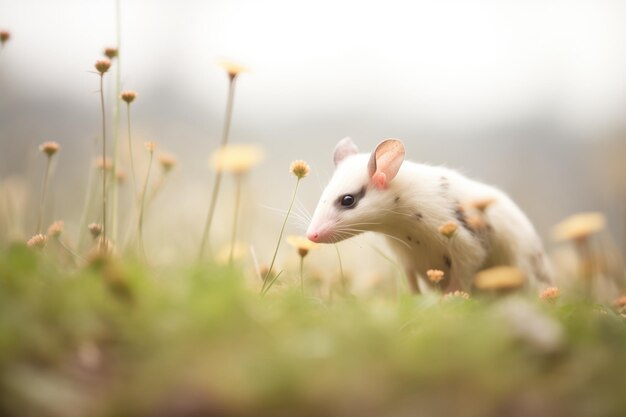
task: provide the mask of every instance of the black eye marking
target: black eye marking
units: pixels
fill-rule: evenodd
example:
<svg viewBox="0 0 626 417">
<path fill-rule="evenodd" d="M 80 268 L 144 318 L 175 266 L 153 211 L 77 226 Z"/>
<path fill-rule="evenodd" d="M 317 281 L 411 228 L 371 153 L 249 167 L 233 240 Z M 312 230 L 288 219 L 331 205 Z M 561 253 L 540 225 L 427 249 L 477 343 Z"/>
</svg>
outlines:
<svg viewBox="0 0 626 417">
<path fill-rule="evenodd" d="M 452 262 L 449 256 L 448 255 L 444 255 L 443 258 L 445 265 L 449 268 L 453 267 L 452 266 Z"/>
<path fill-rule="evenodd" d="M 350 209 L 355 208 L 360 200 L 364 197 L 366 189 L 364 186 L 359 192 L 341 195 L 336 201 L 336 206 L 341 209 Z"/>
</svg>

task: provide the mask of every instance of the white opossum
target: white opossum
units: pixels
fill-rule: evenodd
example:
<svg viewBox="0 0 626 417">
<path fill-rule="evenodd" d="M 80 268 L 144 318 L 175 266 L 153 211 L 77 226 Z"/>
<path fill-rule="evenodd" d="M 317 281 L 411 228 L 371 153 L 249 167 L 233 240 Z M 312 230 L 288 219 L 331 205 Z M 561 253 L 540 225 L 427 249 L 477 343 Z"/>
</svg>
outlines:
<svg viewBox="0 0 626 417">
<path fill-rule="evenodd" d="M 367 231 L 372 231 L 384 234 L 405 270 L 411 288 L 415 293 L 426 284 L 424 278 L 429 268 L 444 271 L 446 279 L 442 283 L 447 291 L 470 290 L 475 272 L 492 266 L 507 265 L 518 267 L 525 275 L 529 286 L 550 282 L 550 266 L 541 241 L 528 218 L 506 194 L 495 188 L 470 179 L 451 169 L 404 161 L 405 150 L 401 140 L 387 139 L 380 143 L 372 154 L 359 154 L 356 146 L 349 137 L 337 143 L 334 153 L 335 173 L 320 198 L 306 235 L 311 241 L 321 243 L 334 243 Z M 453 237 L 447 238 L 439 228 L 449 222 L 454 222 L 451 228 L 457 227 Z"/>
</svg>

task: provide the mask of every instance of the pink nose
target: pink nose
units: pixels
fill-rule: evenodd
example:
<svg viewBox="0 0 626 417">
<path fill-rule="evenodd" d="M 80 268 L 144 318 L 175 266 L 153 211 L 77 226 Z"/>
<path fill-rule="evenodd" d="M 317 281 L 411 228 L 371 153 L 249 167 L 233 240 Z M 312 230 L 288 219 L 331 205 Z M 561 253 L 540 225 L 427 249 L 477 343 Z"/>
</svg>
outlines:
<svg viewBox="0 0 626 417">
<path fill-rule="evenodd" d="M 307 235 L 307 237 L 310 241 L 314 242 L 318 242 L 320 236 L 318 232 L 309 232 Z"/>
</svg>

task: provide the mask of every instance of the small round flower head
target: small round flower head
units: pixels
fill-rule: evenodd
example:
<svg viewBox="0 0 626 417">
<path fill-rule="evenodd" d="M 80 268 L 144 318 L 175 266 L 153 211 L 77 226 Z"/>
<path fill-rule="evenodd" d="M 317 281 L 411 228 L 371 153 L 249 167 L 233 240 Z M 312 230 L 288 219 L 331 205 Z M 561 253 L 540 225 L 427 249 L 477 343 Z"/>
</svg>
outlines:
<svg viewBox="0 0 626 417">
<path fill-rule="evenodd" d="M 60 147 L 60 145 L 56 142 L 50 141 L 42 143 L 39 147 L 39 150 L 44 153 L 48 156 L 50 157 L 52 156 L 59 151 Z"/>
<path fill-rule="evenodd" d="M 46 244 L 48 239 L 46 235 L 40 234 L 36 234 L 30 238 L 27 242 L 27 246 L 33 248 L 42 249 L 44 248 Z"/>
<path fill-rule="evenodd" d="M 438 230 L 441 234 L 448 238 L 452 238 L 458 229 L 458 226 L 456 222 L 452 221 L 449 221 L 440 226 Z"/>
<path fill-rule="evenodd" d="M 305 161 L 301 160 L 297 160 L 292 162 L 290 168 L 290 172 L 295 175 L 298 179 L 301 179 L 307 176 L 310 171 L 310 167 L 309 166 Z"/>
<path fill-rule="evenodd" d="M 0 32 L 0 44 L 3 46 L 11 37 L 10 31 L 2 30 Z"/>
<path fill-rule="evenodd" d="M 137 93 L 135 91 L 127 90 L 126 91 L 122 91 L 120 95 L 120 98 L 128 104 L 132 103 L 135 99 L 137 97 Z"/>
<path fill-rule="evenodd" d="M 549 287 L 542 291 L 539 295 L 540 299 L 547 300 L 553 300 L 559 297 L 559 291 L 557 287 Z"/>
<path fill-rule="evenodd" d="M 98 238 L 102 232 L 102 225 L 97 223 L 92 223 L 88 225 L 88 228 L 91 234 L 94 239 Z"/>
<path fill-rule="evenodd" d="M 121 168 L 117 167 L 115 177 L 119 184 L 122 184 L 126 182 L 127 178 L 127 174 L 125 170 Z"/>
<path fill-rule="evenodd" d="M 48 227 L 47 234 L 48 236 L 53 238 L 57 238 L 63 233 L 64 229 L 64 222 L 59 220 L 54 222 Z"/>
<path fill-rule="evenodd" d="M 594 212 L 589 212 L 587 213 L 581 213 L 570 216 L 555 226 L 552 232 L 554 239 L 558 241 L 573 240 L 581 240 L 586 238 L 592 234 L 596 233 L 604 229 L 606 221 L 604 216 L 602 213 Z"/>
<path fill-rule="evenodd" d="M 95 159 L 95 167 L 101 170 L 111 171 L 113 167 L 113 163 L 111 159 L 108 157 L 104 158 L 101 156 Z"/>
<path fill-rule="evenodd" d="M 225 172 L 236 174 L 242 174 L 248 171 L 262 161 L 264 157 L 264 151 L 259 147 L 254 145 L 240 144 L 222 146 L 211 155 L 211 163 L 215 170 Z"/>
<path fill-rule="evenodd" d="M 153 141 L 148 141 L 144 142 L 145 149 L 149 151 L 148 152 L 152 153 L 155 151 L 156 147 L 156 143 Z"/>
<path fill-rule="evenodd" d="M 453 291 L 455 292 L 448 293 L 443 296 L 443 300 L 463 299 L 466 300 L 470 298 L 470 294 L 464 291 Z"/>
<path fill-rule="evenodd" d="M 96 61 L 95 65 L 94 65 L 96 69 L 101 75 L 105 73 L 110 69 L 111 65 L 111 61 L 108 59 L 104 59 Z"/>
<path fill-rule="evenodd" d="M 426 272 L 429 281 L 430 281 L 434 283 L 439 283 L 444 277 L 444 272 L 440 270 L 435 269 L 431 269 Z"/>
<path fill-rule="evenodd" d="M 306 238 L 301 236 L 291 235 L 286 237 L 287 242 L 292 246 L 297 249 L 300 256 L 305 257 L 309 251 L 318 247 L 318 244 L 313 242 Z"/>
<path fill-rule="evenodd" d="M 175 166 L 177 161 L 175 157 L 171 154 L 167 153 L 162 153 L 159 157 L 159 162 L 164 172 L 167 173 Z"/>
<path fill-rule="evenodd" d="M 245 243 L 236 242 L 232 248 L 232 260 L 231 257 L 231 245 L 226 245 L 221 247 L 217 252 L 215 256 L 215 261 L 219 264 L 224 265 L 228 264 L 231 260 L 236 262 L 245 259 L 248 252 L 248 247 Z"/>
<path fill-rule="evenodd" d="M 236 77 L 241 73 L 243 72 L 247 72 L 248 70 L 247 68 L 241 65 L 234 63 L 230 61 L 223 60 L 218 62 L 218 65 L 224 69 L 227 73 L 230 79 L 232 80 Z"/>
<path fill-rule="evenodd" d="M 108 47 L 104 49 L 104 54 L 107 58 L 111 60 L 117 57 L 119 52 L 117 48 L 113 47 Z"/>
<path fill-rule="evenodd" d="M 474 283 L 475 287 L 484 290 L 506 290 L 520 287 L 525 283 L 525 278 L 522 272 L 518 268 L 510 266 L 499 266 L 481 271 L 475 276 Z"/>
</svg>

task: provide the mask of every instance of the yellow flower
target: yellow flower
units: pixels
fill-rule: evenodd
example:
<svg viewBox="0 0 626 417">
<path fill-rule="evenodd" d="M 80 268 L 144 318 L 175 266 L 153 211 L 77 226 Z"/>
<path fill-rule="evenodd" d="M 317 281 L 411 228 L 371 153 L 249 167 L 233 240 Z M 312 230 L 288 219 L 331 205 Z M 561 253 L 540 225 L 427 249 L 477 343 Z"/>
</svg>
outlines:
<svg viewBox="0 0 626 417">
<path fill-rule="evenodd" d="M 114 47 L 108 47 L 104 49 L 104 54 L 107 58 L 112 59 L 118 57 L 118 53 L 119 53 L 118 49 Z"/>
<path fill-rule="evenodd" d="M 301 160 L 296 160 L 291 163 L 290 168 L 290 172 L 295 175 L 298 179 L 301 179 L 307 176 L 310 171 L 310 167 L 309 166 L 305 161 Z"/>
<path fill-rule="evenodd" d="M 264 151 L 259 147 L 254 145 L 236 144 L 234 145 L 227 145 L 220 148 L 213 153 L 211 157 L 211 164 L 216 171 L 229 172 L 235 174 L 242 174 L 248 171 L 253 167 L 259 164 L 264 159 Z"/>
<path fill-rule="evenodd" d="M 27 241 L 27 246 L 38 249 L 42 249 L 44 248 L 46 244 L 48 239 L 46 235 L 41 234 L 37 234 L 33 236 Z"/>
<path fill-rule="evenodd" d="M 431 269 L 426 272 L 429 281 L 430 281 L 434 283 L 439 283 L 444 277 L 444 272 L 440 270 L 435 269 Z"/>
<path fill-rule="evenodd" d="M 95 65 L 94 65 L 96 69 L 101 75 L 105 73 L 110 69 L 111 65 L 111 61 L 107 59 L 104 59 L 96 61 Z"/>
<path fill-rule="evenodd" d="M 97 168 L 101 170 L 103 169 L 107 171 L 111 171 L 113 167 L 113 161 L 108 157 L 104 158 L 104 161 L 101 155 L 100 157 L 96 158 L 95 163 L 96 168 Z"/>
<path fill-rule="evenodd" d="M 49 141 L 50 142 L 46 142 L 42 143 L 39 147 L 39 150 L 44 153 L 48 156 L 50 157 L 54 155 L 55 153 L 59 151 L 60 147 L 60 146 L 57 142 Z"/>
<path fill-rule="evenodd" d="M 215 256 L 215 260 L 218 264 L 225 265 L 229 263 L 231 259 L 231 244 L 223 246 L 219 249 Z M 248 252 L 248 247 L 245 243 L 236 242 L 232 248 L 232 261 L 238 261 L 244 259 Z"/>
<path fill-rule="evenodd" d="M 144 142 L 145 149 L 149 151 L 148 152 L 152 153 L 155 151 L 156 147 L 156 143 L 153 141 L 148 141 Z"/>
<path fill-rule="evenodd" d="M 167 153 L 162 153 L 159 157 L 159 162 L 164 172 L 168 172 L 175 166 L 177 161 L 175 157 L 171 154 Z"/>
<path fill-rule="evenodd" d="M 578 240 L 583 239 L 595 233 L 604 229 L 606 221 L 604 215 L 598 212 L 587 212 L 585 213 L 579 213 L 571 216 L 556 225 L 552 231 L 553 238 L 558 241 L 571 240 Z"/>
<path fill-rule="evenodd" d="M 92 223 L 88 225 L 88 228 L 91 234 L 94 239 L 99 237 L 102 232 L 102 228 L 103 229 L 101 224 L 93 223 Z"/>
<path fill-rule="evenodd" d="M 9 31 L 3 30 L 1 31 L 0 32 L 0 44 L 3 46 L 11 37 L 11 35 Z"/>
<path fill-rule="evenodd" d="M 458 228 L 458 224 L 452 221 L 447 222 L 438 228 L 439 232 L 448 238 L 451 238 L 456 232 Z"/>
<path fill-rule="evenodd" d="M 218 61 L 218 65 L 226 71 L 231 79 L 234 79 L 238 75 L 243 72 L 249 72 L 248 68 L 230 61 L 223 60 Z"/>
<path fill-rule="evenodd" d="M 287 242 L 292 246 L 297 249 L 300 256 L 305 257 L 309 251 L 318 247 L 319 245 L 302 236 L 291 235 L 286 237 Z"/>
<path fill-rule="evenodd" d="M 477 288 L 485 290 L 501 290 L 517 288 L 523 285 L 525 281 L 525 278 L 523 274 L 518 268 L 510 266 L 500 266 L 480 271 L 475 277 L 474 284 Z"/>
<path fill-rule="evenodd" d="M 462 291 L 453 291 L 455 292 L 448 293 L 443 296 L 443 300 L 449 300 L 457 298 L 465 299 L 466 300 L 470 298 L 470 297 L 469 293 Z"/>
<path fill-rule="evenodd" d="M 55 238 L 61 235 L 64 229 L 64 222 L 62 221 L 55 221 L 48 227 L 47 234 L 49 236 Z"/>
<path fill-rule="evenodd" d="M 122 91 L 120 95 L 120 98 L 128 104 L 132 103 L 135 99 L 137 97 L 137 93 L 134 91 L 129 90 L 125 91 Z"/>
<path fill-rule="evenodd" d="M 541 292 L 539 296 L 542 299 L 547 300 L 551 300 L 555 299 L 559 297 L 559 291 L 557 287 L 549 287 Z"/>
</svg>

